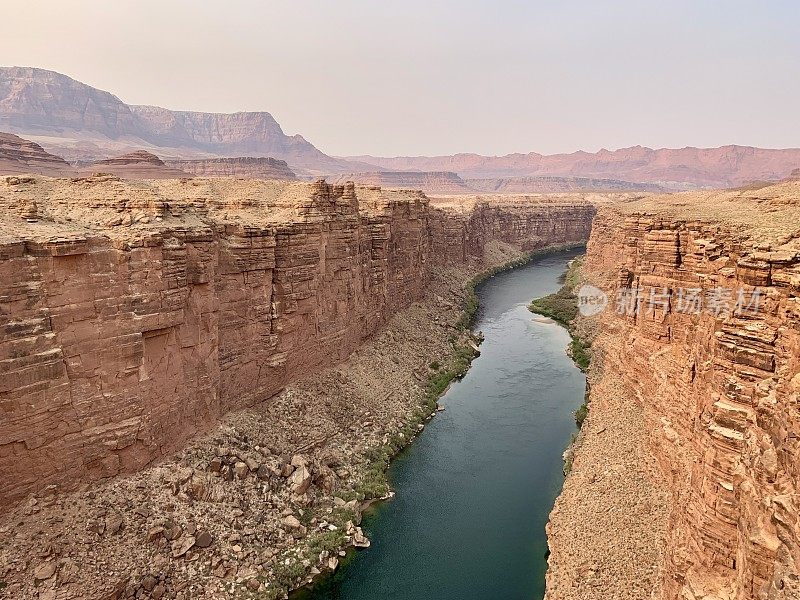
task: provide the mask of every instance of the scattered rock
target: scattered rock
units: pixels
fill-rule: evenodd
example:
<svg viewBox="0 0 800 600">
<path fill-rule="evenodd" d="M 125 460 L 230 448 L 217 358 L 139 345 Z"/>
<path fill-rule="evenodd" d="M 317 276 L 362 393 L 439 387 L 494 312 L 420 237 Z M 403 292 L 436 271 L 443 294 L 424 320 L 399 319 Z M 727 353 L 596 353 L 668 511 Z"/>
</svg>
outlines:
<svg viewBox="0 0 800 600">
<path fill-rule="evenodd" d="M 357 548 L 368 548 L 371 543 L 369 539 L 364 535 L 360 527 L 356 527 L 354 534 L 352 536 L 352 541 L 353 545 Z"/>
<path fill-rule="evenodd" d="M 236 463 L 234 467 L 234 471 L 236 475 L 239 479 L 245 479 L 248 475 L 250 471 L 246 463 L 240 461 Z"/>
<path fill-rule="evenodd" d="M 304 494 L 309 488 L 312 481 L 312 477 L 311 473 L 305 465 L 299 465 L 289 478 L 292 493 L 299 495 Z"/>
<path fill-rule="evenodd" d="M 301 522 L 294 516 L 290 515 L 282 519 L 282 523 L 286 529 L 295 530 L 299 529 L 303 527 Z"/>
<path fill-rule="evenodd" d="M 200 548 L 206 548 L 210 546 L 213 542 L 213 537 L 210 532 L 204 530 L 199 532 L 196 536 L 195 545 Z"/>
<path fill-rule="evenodd" d="M 173 558 L 177 558 L 183 556 L 189 549 L 193 547 L 196 541 L 194 537 L 190 536 L 185 536 L 180 539 L 175 541 L 171 546 L 172 550 L 172 554 Z"/>
<path fill-rule="evenodd" d="M 121 514 L 117 513 L 113 513 L 113 514 L 107 517 L 105 523 L 105 530 L 107 535 L 113 535 L 118 533 L 123 526 L 124 520 Z"/>
<path fill-rule="evenodd" d="M 45 562 L 36 567 L 34 571 L 34 576 L 36 580 L 45 580 L 49 579 L 55 575 L 57 568 L 56 562 Z"/>
<path fill-rule="evenodd" d="M 152 575 L 148 575 L 143 578 L 141 583 L 141 587 L 148 592 L 151 592 L 155 588 L 158 583 L 158 579 Z"/>
</svg>

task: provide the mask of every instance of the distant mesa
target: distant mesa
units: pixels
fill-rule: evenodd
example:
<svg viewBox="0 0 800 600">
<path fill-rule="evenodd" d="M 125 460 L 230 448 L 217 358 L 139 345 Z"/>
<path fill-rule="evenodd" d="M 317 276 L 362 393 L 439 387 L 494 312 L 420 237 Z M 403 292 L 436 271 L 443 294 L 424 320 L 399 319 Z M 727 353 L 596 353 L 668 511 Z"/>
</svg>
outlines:
<svg viewBox="0 0 800 600">
<path fill-rule="evenodd" d="M 333 183 L 340 184 L 350 181 L 363 185 L 378 186 L 389 189 L 410 189 L 421 190 L 431 194 L 459 194 L 470 193 L 474 191 L 456 173 L 444 171 L 438 172 L 406 171 L 379 171 L 375 172 L 353 173 L 344 174 L 332 179 Z"/>
<path fill-rule="evenodd" d="M 284 161 L 269 157 L 243 157 L 165 160 L 146 150 L 138 150 L 118 156 L 94 161 L 78 161 L 74 167 L 60 157 L 49 153 L 36 143 L 13 134 L 0 132 L 0 175 L 42 175 L 56 177 L 90 176 L 101 172 L 125 179 L 178 179 L 196 177 L 233 177 L 259 179 L 298 180 L 297 176 Z"/>
<path fill-rule="evenodd" d="M 671 190 L 738 186 L 751 181 L 779 181 L 800 163 L 800 149 L 766 149 L 744 146 L 730 145 L 717 148 L 652 149 L 638 146 L 611 151 L 603 150 L 593 153 L 580 151 L 567 154 L 542 155 L 534 152 L 501 156 L 485 156 L 474 154 L 404 157 L 351 156 L 347 159 L 378 165 L 380 169 L 394 171 L 453 171 L 464 179 L 499 179 L 523 177 L 576 177 L 650 183 Z"/>
<path fill-rule="evenodd" d="M 112 158 L 96 161 L 80 170 L 82 175 L 88 175 L 101 172 L 127 179 L 175 179 L 191 177 L 188 173 L 166 165 L 159 157 L 147 151 L 140 150 Z"/>
<path fill-rule="evenodd" d="M 223 157 L 217 158 L 182 160 L 167 160 L 166 165 L 197 177 L 236 177 L 256 179 L 269 179 L 292 180 L 298 179 L 297 175 L 290 169 L 286 161 L 280 160 L 270 157 Z"/>
<path fill-rule="evenodd" d="M 0 130 L 22 134 L 70 161 L 88 162 L 145 148 L 168 158 L 201 158 L 210 156 L 237 156 L 272 157 L 284 160 L 302 170 L 327 174 L 344 170 L 353 170 L 353 163 L 327 156 L 299 135 L 287 136 L 272 115 L 266 112 L 240 112 L 229 114 L 169 110 L 161 107 L 129 105 L 110 93 L 90 86 L 53 71 L 27 67 L 0 67 Z"/>
<path fill-rule="evenodd" d="M 0 132 L 0 175 L 11 175 L 36 174 L 57 177 L 71 176 L 75 170 L 63 158 L 46 152 L 40 145 L 13 134 Z"/>
</svg>

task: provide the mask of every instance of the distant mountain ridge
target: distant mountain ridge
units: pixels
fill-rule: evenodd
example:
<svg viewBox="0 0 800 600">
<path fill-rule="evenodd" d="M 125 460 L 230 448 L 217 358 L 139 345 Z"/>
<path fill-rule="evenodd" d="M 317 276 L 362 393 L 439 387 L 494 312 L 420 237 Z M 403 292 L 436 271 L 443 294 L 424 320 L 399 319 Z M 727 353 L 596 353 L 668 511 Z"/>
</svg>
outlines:
<svg viewBox="0 0 800 600">
<path fill-rule="evenodd" d="M 730 187 L 758 180 L 775 181 L 785 178 L 800 165 L 800 148 L 788 149 L 766 149 L 732 145 L 715 148 L 652 149 L 639 146 L 612 151 L 602 150 L 595 153 L 580 151 L 569 154 L 542 155 L 537 153 L 484 156 L 476 154 L 459 154 L 446 156 L 378 157 L 367 155 L 346 157 L 350 160 L 375 164 L 384 169 L 396 171 L 451 171 L 466 179 L 486 179 L 551 176 L 597 178 L 649 183 L 672 189 L 699 187 Z"/>
<path fill-rule="evenodd" d="M 734 145 L 715 148 L 652 149 L 639 146 L 610 151 L 547 155 L 537 153 L 484 156 L 476 154 L 458 154 L 449 156 L 385 157 L 361 156 L 331 157 L 299 135 L 287 136 L 269 112 L 205 113 L 126 104 L 116 96 L 52 71 L 29 67 L 0 67 L 0 131 L 12 132 L 39 144 L 44 150 L 73 162 L 92 162 L 144 149 L 166 161 L 223 157 L 271 157 L 286 161 L 291 170 L 301 177 L 391 171 L 439 173 L 453 172 L 463 179 L 516 180 L 497 184 L 510 190 L 532 185 L 549 185 L 544 181 L 521 182 L 519 178 L 561 177 L 651 184 L 667 189 L 738 186 L 757 181 L 777 181 L 788 177 L 794 169 L 800 168 L 800 149 L 765 149 Z M 460 184 L 453 181 L 441 184 L 455 190 Z M 434 185 L 437 176 L 427 182 Z M 481 185 L 495 186 L 491 181 Z"/>
<path fill-rule="evenodd" d="M 269 112 L 241 112 L 229 114 L 171 110 L 152 106 L 128 105 L 111 93 L 97 89 L 56 72 L 28 67 L 0 67 L 0 130 L 20 134 L 37 142 L 51 152 L 70 160 L 95 160 L 141 149 L 145 149 L 167 158 L 189 158 L 213 156 L 267 156 L 285 160 L 291 165 L 313 172 L 326 171 L 353 170 L 354 165 L 326 155 L 299 135 L 287 136 Z"/>
<path fill-rule="evenodd" d="M 414 171 L 379 171 L 375 172 L 342 174 L 332 179 L 333 183 L 342 184 L 347 181 L 352 181 L 358 184 L 379 186 L 385 188 L 419 189 L 431 195 L 442 194 L 447 195 L 470 194 L 519 194 L 581 192 L 628 192 L 632 191 L 655 192 L 664 192 L 664 188 L 655 184 L 595 178 L 549 176 L 476 179 L 464 179 L 454 172 Z"/>
</svg>

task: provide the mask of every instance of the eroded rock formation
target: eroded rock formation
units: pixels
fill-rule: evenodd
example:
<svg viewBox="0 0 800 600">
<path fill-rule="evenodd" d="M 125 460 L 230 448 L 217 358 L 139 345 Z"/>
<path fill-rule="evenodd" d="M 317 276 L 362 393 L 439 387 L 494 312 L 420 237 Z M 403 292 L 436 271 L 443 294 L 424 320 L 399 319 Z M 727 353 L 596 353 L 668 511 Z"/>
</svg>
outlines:
<svg viewBox="0 0 800 600">
<path fill-rule="evenodd" d="M 5 180 L 0 182 L 2 335 L 2 402 L 4 418 L 0 424 L 0 504 L 6 506 L 50 484 L 66 487 L 136 470 L 176 449 L 227 412 L 265 400 L 294 379 L 344 359 L 395 314 L 421 297 L 434 266 L 482 255 L 486 242 L 499 239 L 525 249 L 586 239 L 595 207 L 583 201 L 474 203 L 459 212 L 432 207 L 424 194 L 340 185 L 226 179 L 129 182 L 104 176 L 71 180 Z"/>
<path fill-rule="evenodd" d="M 300 135 L 287 135 L 269 112 L 208 113 L 193 111 L 175 111 L 153 106 L 129 105 L 110 93 L 90 86 L 53 71 L 27 67 L 0 67 L 0 129 L 20 134 L 40 143 L 48 150 L 73 161 L 92 161 L 144 149 L 165 157 L 177 158 L 219 156 L 270 156 L 287 160 L 290 164 L 319 173 L 351 171 L 362 166 L 326 155 Z"/>
<path fill-rule="evenodd" d="M 588 191 L 601 192 L 622 192 L 641 191 L 654 192 L 665 191 L 662 187 L 656 184 L 640 183 L 615 179 L 583 177 L 557 176 L 537 176 L 535 177 L 516 177 L 477 179 L 466 179 L 465 183 L 473 190 L 479 192 L 504 193 L 543 193 Z"/>
<path fill-rule="evenodd" d="M 456 172 L 440 171 L 377 171 L 379 172 L 353 173 L 338 176 L 335 180 L 339 183 L 350 181 L 366 185 L 377 185 L 382 187 L 404 189 L 419 189 L 428 194 L 456 195 L 475 194 L 531 194 L 581 192 L 599 192 L 606 193 L 623 192 L 664 192 L 663 188 L 654 184 L 629 182 L 611 179 L 558 176 L 516 177 L 481 179 L 463 179 Z"/>
<path fill-rule="evenodd" d="M 548 598 L 603 598 L 621 581 L 626 597 L 698 600 L 790 599 L 800 597 L 800 315 L 800 184 L 794 182 L 753 190 L 666 197 L 602 208 L 596 218 L 584 268 L 585 275 L 609 293 L 610 306 L 601 316 L 593 347 L 599 367 L 593 378 L 590 411 L 572 471 L 555 509 L 550 528 L 552 554 Z M 635 539 L 652 538 L 648 556 L 635 550 Z M 620 486 L 600 492 L 611 473 Z M 640 308 L 631 311 L 631 295 L 622 290 L 635 290 Z M 612 452 L 622 444 L 630 447 L 625 457 Z M 609 523 L 609 510 L 620 511 Z"/>
</svg>

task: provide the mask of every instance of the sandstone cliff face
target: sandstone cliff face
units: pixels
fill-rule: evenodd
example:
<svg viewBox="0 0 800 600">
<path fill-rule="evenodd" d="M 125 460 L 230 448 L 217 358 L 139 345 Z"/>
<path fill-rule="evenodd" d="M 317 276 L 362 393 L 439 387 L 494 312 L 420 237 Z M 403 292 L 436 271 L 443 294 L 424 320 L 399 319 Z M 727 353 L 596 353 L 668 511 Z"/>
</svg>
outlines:
<svg viewBox="0 0 800 600">
<path fill-rule="evenodd" d="M 269 181 L 201 180 L 130 182 L 106 176 L 68 181 L 49 180 L 0 182 L 0 292 L 3 333 L 0 349 L 2 421 L 0 425 L 0 505 L 11 505 L 32 491 L 53 484 L 66 487 L 135 470 L 172 451 L 227 412 L 269 398 L 294 379 L 344 359 L 398 311 L 422 296 L 432 266 L 483 252 L 483 244 L 492 239 L 514 241 L 529 248 L 586 239 L 595 208 L 584 201 L 507 207 L 482 205 L 459 215 L 434 207 L 418 192 L 387 192 L 377 188 Z"/>
<path fill-rule="evenodd" d="M 601 209 L 594 225 L 584 272 L 611 293 L 611 308 L 602 315 L 600 332 L 593 346 L 603 372 L 595 388 L 611 380 L 624 382 L 644 420 L 650 450 L 658 461 L 662 480 L 671 491 L 669 525 L 654 597 L 690 599 L 800 598 L 800 462 L 800 191 L 800 184 L 789 183 L 753 191 L 675 196 Z M 613 299 L 621 288 L 640 288 L 643 301 L 637 314 L 617 314 Z M 707 307 L 698 314 L 680 309 L 679 289 L 700 289 Z M 744 290 L 749 305 L 756 289 L 761 299 L 758 310 L 734 311 L 738 290 Z M 717 289 L 731 290 L 726 306 L 715 308 L 707 303 Z M 668 304 L 649 309 L 650 293 L 673 295 Z M 578 495 L 593 491 L 572 489 L 569 476 L 566 489 Z M 567 560 L 565 552 L 551 557 L 551 563 Z M 615 415 L 603 414 L 597 417 L 613 424 Z M 574 467 L 581 473 L 580 450 Z M 604 411 L 603 398 L 593 410 Z M 586 435 L 599 435 L 590 426 Z M 592 520 L 591 511 L 581 517 Z"/>
<path fill-rule="evenodd" d="M 217 158 L 186 160 L 168 160 L 167 165 L 199 177 L 242 177 L 260 179 L 273 179 L 296 180 L 297 176 L 288 166 L 285 161 L 267 157 L 236 157 L 232 158 Z"/>
</svg>

